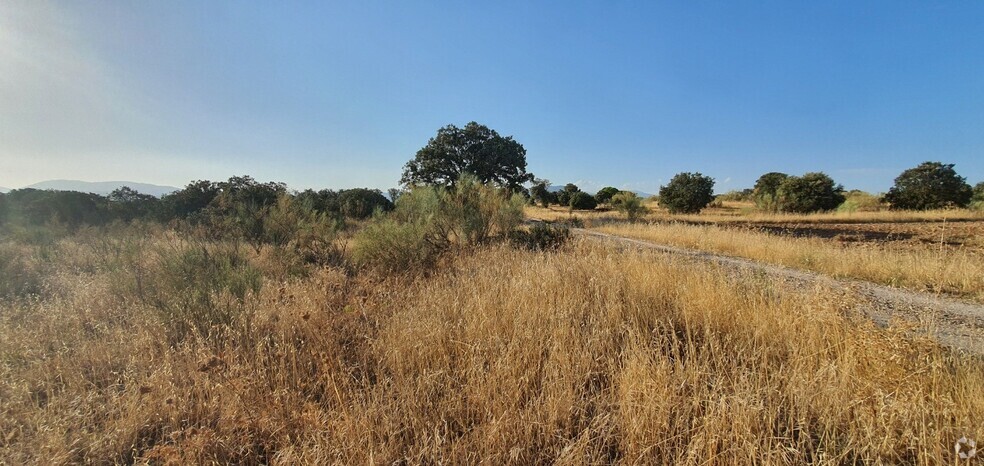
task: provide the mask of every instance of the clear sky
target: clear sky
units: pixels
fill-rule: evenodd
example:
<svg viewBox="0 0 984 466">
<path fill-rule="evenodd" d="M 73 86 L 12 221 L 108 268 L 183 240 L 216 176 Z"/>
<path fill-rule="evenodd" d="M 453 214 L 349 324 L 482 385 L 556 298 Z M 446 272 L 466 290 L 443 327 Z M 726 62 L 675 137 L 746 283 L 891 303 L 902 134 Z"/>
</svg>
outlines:
<svg viewBox="0 0 984 466">
<path fill-rule="evenodd" d="M 372 2 L 70 1 L 0 0 L 0 185 L 15 188 L 47 179 L 126 180 L 181 186 L 193 179 L 224 179 L 240 173 L 287 183 L 294 188 L 396 187 L 403 165 L 442 125 L 479 121 L 526 146 L 530 171 L 557 184 L 575 181 L 588 191 L 606 185 L 652 192 L 679 171 L 699 171 L 717 179 L 716 192 L 751 186 L 762 173 L 824 171 L 847 187 L 884 192 L 898 173 L 927 159 L 952 163 L 972 183 L 984 180 L 984 2 L 595 1 L 591 2 Z"/>
</svg>

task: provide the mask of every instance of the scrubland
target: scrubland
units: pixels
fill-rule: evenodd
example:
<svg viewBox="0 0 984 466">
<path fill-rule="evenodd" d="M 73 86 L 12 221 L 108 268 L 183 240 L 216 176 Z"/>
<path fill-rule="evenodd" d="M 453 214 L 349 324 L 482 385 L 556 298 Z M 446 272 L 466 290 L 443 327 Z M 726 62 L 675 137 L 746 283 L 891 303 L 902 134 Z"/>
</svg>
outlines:
<svg viewBox="0 0 984 466">
<path fill-rule="evenodd" d="M 154 226 L 91 229 L 42 243 L 6 238 L 0 246 L 0 463 L 111 463 L 542 464 L 618 463 L 623 464 L 937 464 L 953 462 L 953 442 L 962 435 L 980 439 L 984 431 L 984 372 L 978 359 L 946 350 L 903 325 L 881 329 L 848 312 L 850 299 L 821 288 L 804 290 L 752 275 L 738 277 L 712 266 L 678 262 L 663 255 L 611 249 L 576 240 L 546 253 L 495 242 L 451 249 L 425 270 L 378 271 L 340 262 L 311 264 L 285 246 L 246 247 L 234 241 L 209 239 Z M 353 242 L 344 235 L 334 239 L 339 245 Z"/>
</svg>

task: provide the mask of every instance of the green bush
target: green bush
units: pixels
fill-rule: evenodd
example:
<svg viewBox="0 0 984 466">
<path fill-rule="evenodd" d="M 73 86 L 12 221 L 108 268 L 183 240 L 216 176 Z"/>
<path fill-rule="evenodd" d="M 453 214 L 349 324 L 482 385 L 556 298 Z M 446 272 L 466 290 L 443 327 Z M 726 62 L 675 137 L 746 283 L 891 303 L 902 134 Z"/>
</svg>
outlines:
<svg viewBox="0 0 984 466">
<path fill-rule="evenodd" d="M 621 191 L 612 197 L 611 204 L 620 212 L 625 214 L 630 221 L 636 221 L 649 210 L 642 204 L 642 199 L 634 193 L 629 191 Z"/>
<path fill-rule="evenodd" d="M 757 207 L 763 210 L 775 212 L 779 210 L 778 190 L 780 185 L 790 177 L 787 174 L 778 172 L 771 172 L 763 175 L 757 180 L 752 191 L 751 196 Z"/>
<path fill-rule="evenodd" d="M 521 195 L 480 183 L 475 177 L 464 175 L 450 188 L 431 186 L 419 186 L 399 197 L 394 211 L 388 215 L 382 215 L 356 235 L 353 257 L 360 266 L 385 272 L 412 271 L 432 266 L 440 254 L 452 247 L 482 244 L 494 239 L 507 237 L 522 222 L 525 199 Z"/>
<path fill-rule="evenodd" d="M 820 172 L 812 172 L 800 177 L 790 176 L 785 178 L 778 187 L 776 194 L 778 205 L 778 210 L 785 212 L 804 213 L 833 210 L 844 202 L 843 187 L 835 184 L 833 180 L 825 174 Z"/>
<path fill-rule="evenodd" d="M 594 197 L 587 193 L 580 191 L 572 193 L 570 196 L 569 203 L 570 208 L 574 210 L 594 210 L 597 206 L 597 202 Z"/>
<path fill-rule="evenodd" d="M 598 203 L 601 204 L 609 203 L 615 195 L 622 192 L 616 188 L 608 186 L 610 187 L 605 187 L 600 190 L 595 194 L 595 198 Z"/>
<path fill-rule="evenodd" d="M 852 190 L 845 195 L 845 200 L 841 205 L 837 207 L 837 212 L 872 212 L 879 211 L 886 207 L 879 197 L 859 190 Z"/>
<path fill-rule="evenodd" d="M 954 164 L 943 164 L 939 162 L 925 162 L 916 167 L 906 170 L 895 179 L 895 184 L 884 197 L 885 202 L 890 203 L 892 209 L 926 210 L 950 207 L 965 207 L 970 203 L 973 195 L 973 190 L 963 177 L 958 176 L 953 168 Z"/>
<path fill-rule="evenodd" d="M 561 248 L 570 240 L 571 234 L 569 228 L 561 226 L 538 222 L 530 226 L 528 230 L 517 230 L 513 232 L 510 238 L 514 245 L 527 249 L 537 251 L 544 251 L 555 250 Z"/>
<path fill-rule="evenodd" d="M 159 251 L 157 265 L 153 278 L 148 283 L 148 300 L 158 311 L 169 331 L 172 342 L 178 342 L 193 334 L 207 338 L 222 333 L 247 311 L 247 299 L 259 293 L 262 283 L 262 278 L 259 272 L 251 266 L 242 251 L 228 244 L 210 244 L 199 242 L 172 249 Z"/>
<path fill-rule="evenodd" d="M 668 209 L 670 213 L 697 213 L 705 207 L 714 199 L 713 192 L 714 180 L 699 173 L 690 173 L 684 172 L 674 176 L 666 186 L 661 187 L 659 194 L 660 204 Z"/>
</svg>

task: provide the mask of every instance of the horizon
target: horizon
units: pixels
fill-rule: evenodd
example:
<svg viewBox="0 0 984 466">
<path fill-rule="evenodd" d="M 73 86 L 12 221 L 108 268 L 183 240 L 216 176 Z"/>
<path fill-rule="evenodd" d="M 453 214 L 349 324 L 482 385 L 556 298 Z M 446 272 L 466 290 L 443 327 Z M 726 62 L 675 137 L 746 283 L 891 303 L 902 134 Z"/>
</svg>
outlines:
<svg viewBox="0 0 984 466">
<path fill-rule="evenodd" d="M 902 171 L 929 160 L 950 163 L 971 185 L 984 180 L 984 61 L 983 4 L 942 5 L 880 2 L 790 6 L 781 2 L 715 5 L 613 3 L 457 5 L 436 3 L 243 5 L 230 2 L 90 3 L 0 2 L 0 116 L 0 186 L 12 189 L 55 179 L 100 182 L 122 180 L 180 188 L 196 178 L 220 181 L 243 173 L 262 181 L 280 181 L 295 189 L 397 188 L 402 167 L 443 125 L 477 121 L 525 145 L 530 172 L 561 186 L 571 181 L 590 193 L 605 186 L 654 193 L 677 172 L 700 172 L 716 179 L 715 193 L 750 188 L 761 174 L 777 170 L 793 175 L 822 170 L 847 189 L 884 193 Z"/>
</svg>

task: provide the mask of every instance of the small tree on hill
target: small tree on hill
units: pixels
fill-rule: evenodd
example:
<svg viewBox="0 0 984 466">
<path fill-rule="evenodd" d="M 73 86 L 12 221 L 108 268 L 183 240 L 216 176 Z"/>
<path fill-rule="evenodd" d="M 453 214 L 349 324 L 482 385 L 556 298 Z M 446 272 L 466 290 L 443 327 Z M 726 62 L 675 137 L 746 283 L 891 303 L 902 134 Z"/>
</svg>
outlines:
<svg viewBox="0 0 984 466">
<path fill-rule="evenodd" d="M 785 212 L 804 213 L 832 210 L 838 207 L 845 199 L 843 186 L 838 185 L 826 174 L 819 172 L 808 173 L 801 177 L 789 176 L 779 185 L 776 194 L 778 206 L 778 210 Z"/>
<path fill-rule="evenodd" d="M 943 164 L 939 162 L 925 162 L 914 168 L 906 170 L 895 179 L 895 184 L 884 197 L 885 201 L 891 204 L 892 209 L 928 210 L 954 206 L 959 207 L 964 207 L 968 205 L 973 194 L 972 189 L 968 183 L 953 170 L 953 164 Z"/>
<path fill-rule="evenodd" d="M 684 172 L 674 176 L 666 186 L 661 187 L 659 194 L 660 204 L 668 209 L 672 213 L 697 213 L 709 204 L 714 199 L 713 192 L 714 180 L 710 177 L 697 173 Z"/>
</svg>

